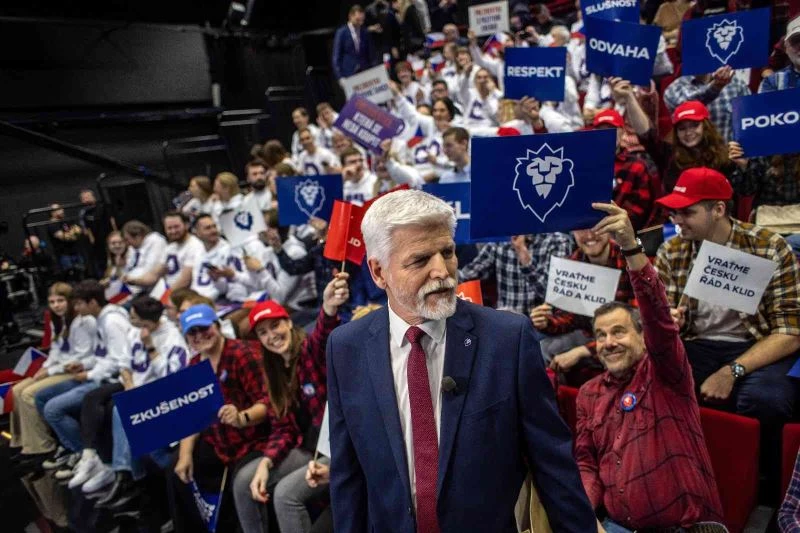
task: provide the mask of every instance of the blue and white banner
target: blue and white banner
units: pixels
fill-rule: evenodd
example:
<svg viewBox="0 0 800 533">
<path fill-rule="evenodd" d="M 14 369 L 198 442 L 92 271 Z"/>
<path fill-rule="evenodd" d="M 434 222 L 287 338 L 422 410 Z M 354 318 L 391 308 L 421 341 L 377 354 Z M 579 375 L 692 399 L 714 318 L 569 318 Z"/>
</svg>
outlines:
<svg viewBox="0 0 800 533">
<path fill-rule="evenodd" d="M 224 483 L 225 479 L 223 477 L 223 485 L 220 489 L 219 493 L 209 493 L 201 491 L 195 480 L 190 481 L 190 485 L 193 499 L 197 507 L 199 514 L 206 526 L 209 533 L 215 533 L 219 515 L 219 510 L 222 499 L 221 497 L 224 490 Z"/>
<path fill-rule="evenodd" d="M 589 17 L 594 17 L 633 23 L 638 24 L 640 19 L 640 9 L 638 0 L 581 0 L 581 7 L 584 21 Z"/>
<path fill-rule="evenodd" d="M 423 186 L 423 190 L 443 200 L 454 208 L 456 216 L 456 230 L 454 239 L 457 244 L 470 243 L 470 183 L 455 183 L 453 184 L 427 184 Z"/>
<path fill-rule="evenodd" d="M 134 457 L 140 456 L 196 433 L 205 429 L 216 421 L 218 411 L 223 404 L 223 398 L 219 382 L 212 369 L 210 362 L 206 360 L 198 364 L 136 388 L 114 395 L 114 403 L 117 408 Z"/>
<path fill-rule="evenodd" d="M 694 19 L 683 22 L 681 30 L 683 64 L 682 75 L 692 75 L 710 73 L 722 66 L 726 65 L 736 69 L 766 66 L 770 50 L 770 8 L 762 8 Z"/>
<path fill-rule="evenodd" d="M 252 240 L 258 239 L 259 233 L 266 231 L 266 223 L 262 212 L 257 204 L 256 199 L 252 197 L 243 201 L 238 208 L 223 212 L 220 216 L 220 226 L 223 234 L 232 247 L 241 246 Z"/>
<path fill-rule="evenodd" d="M 330 175 L 301 176 L 291 177 L 280 177 L 276 179 L 279 221 L 281 226 L 298 225 L 305 224 L 313 217 L 329 220 L 332 212 L 334 200 L 343 200 L 343 182 L 340 174 Z"/>
<path fill-rule="evenodd" d="M 564 101 L 566 60 L 567 51 L 565 47 L 542 48 L 538 47 L 525 48 L 519 47 L 513 47 L 505 50 L 505 71 L 504 82 L 505 98 L 519 99 L 525 96 L 530 96 L 542 101 Z"/>
<path fill-rule="evenodd" d="M 584 21 L 584 31 L 586 39 L 586 63 L 588 71 L 599 75 L 620 77 L 640 86 L 649 86 L 662 29 L 655 26 L 613 21 L 588 16 Z"/>
<path fill-rule="evenodd" d="M 763 156 L 800 152 L 800 88 L 796 88 L 736 98 L 733 102 L 733 119 L 734 139 L 741 144 L 746 157 Z"/>
<path fill-rule="evenodd" d="M 609 202 L 612 196 L 616 139 L 616 132 L 613 128 L 583 132 L 488 138 L 472 138 L 471 198 L 471 237 L 476 238 L 552 232 L 562 232 L 592 227 L 603 217 L 603 213 L 592 208 L 592 202 Z"/>
<path fill-rule="evenodd" d="M 355 95 L 346 102 L 333 125 L 356 142 L 374 153 L 381 154 L 380 143 L 397 135 L 403 130 L 404 124 L 403 120 L 395 116 L 361 96 Z"/>
</svg>

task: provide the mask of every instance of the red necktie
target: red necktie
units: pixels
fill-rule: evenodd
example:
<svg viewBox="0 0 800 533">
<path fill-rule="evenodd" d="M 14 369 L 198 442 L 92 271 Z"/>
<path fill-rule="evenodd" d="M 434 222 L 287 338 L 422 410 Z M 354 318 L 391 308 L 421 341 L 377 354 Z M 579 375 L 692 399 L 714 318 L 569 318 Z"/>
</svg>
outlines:
<svg viewBox="0 0 800 533">
<path fill-rule="evenodd" d="M 406 331 L 406 337 L 412 344 L 408 362 L 407 375 L 411 415 L 415 474 L 416 480 L 417 533 L 439 533 L 436 496 L 438 473 L 438 442 L 425 353 L 420 341 L 425 332 L 413 325 Z"/>
</svg>

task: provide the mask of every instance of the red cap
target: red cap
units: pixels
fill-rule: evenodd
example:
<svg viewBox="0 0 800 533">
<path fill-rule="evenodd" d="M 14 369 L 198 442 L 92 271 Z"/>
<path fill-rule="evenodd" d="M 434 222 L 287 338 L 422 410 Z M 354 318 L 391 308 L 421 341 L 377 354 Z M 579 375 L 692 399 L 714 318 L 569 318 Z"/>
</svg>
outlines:
<svg viewBox="0 0 800 533">
<path fill-rule="evenodd" d="M 696 100 L 692 100 L 680 104 L 674 111 L 672 115 L 672 124 L 674 125 L 683 120 L 690 120 L 698 122 L 709 119 L 710 115 L 706 106 L 702 103 Z"/>
<path fill-rule="evenodd" d="M 606 109 L 596 114 L 593 121 L 593 127 L 597 128 L 599 126 L 612 126 L 616 128 L 622 128 L 624 125 L 624 120 L 620 113 L 613 109 Z"/>
<path fill-rule="evenodd" d="M 289 318 L 289 314 L 287 312 L 280 304 L 273 300 L 267 300 L 267 301 L 259 303 L 250 310 L 249 317 L 249 322 L 251 330 L 260 322 L 267 319 Z"/>
<path fill-rule="evenodd" d="M 704 200 L 716 200 L 727 201 L 733 197 L 733 190 L 728 180 L 721 172 L 705 167 L 698 167 L 685 170 L 681 174 L 671 193 L 655 201 L 668 209 L 682 209 Z"/>
</svg>

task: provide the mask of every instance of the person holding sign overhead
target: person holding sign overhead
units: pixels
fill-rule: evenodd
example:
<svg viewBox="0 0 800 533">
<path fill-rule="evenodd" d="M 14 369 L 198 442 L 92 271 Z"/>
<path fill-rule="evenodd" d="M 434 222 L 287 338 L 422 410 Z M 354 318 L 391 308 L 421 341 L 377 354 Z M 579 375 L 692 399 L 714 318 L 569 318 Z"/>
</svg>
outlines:
<svg viewBox="0 0 800 533">
<path fill-rule="evenodd" d="M 268 457 L 273 467 L 273 475 L 279 477 L 282 468 L 288 473 L 305 464 L 303 460 L 292 464 L 290 451 L 300 442 L 301 438 L 294 419 L 288 416 L 279 417 L 271 406 L 261 357 L 252 351 L 251 343 L 235 339 L 227 339 L 221 333 L 219 320 L 213 308 L 203 303 L 190 307 L 181 314 L 181 328 L 190 348 L 200 354 L 192 363 L 209 360 L 219 381 L 225 404 L 218 412 L 218 421 L 200 433 L 192 435 L 181 440 L 174 467 L 174 475 L 169 475 L 170 510 L 176 531 L 203 531 L 205 527 L 199 518 L 189 484 L 194 479 L 202 492 L 217 493 L 227 470 L 236 511 L 242 530 L 247 533 L 264 531 L 263 506 L 251 498 L 250 483 L 256 470 L 264 457 Z M 231 508 L 222 503 L 223 516 Z M 228 525 L 230 529 L 220 526 L 220 531 L 230 531 L 236 526 Z"/>
<path fill-rule="evenodd" d="M 531 469 L 553 531 L 585 533 L 596 529 L 596 519 L 583 490 L 571 450 L 569 432 L 560 418 L 528 317 L 495 311 L 456 298 L 455 212 L 447 203 L 425 192 L 402 189 L 375 200 L 363 218 L 362 228 L 371 276 L 388 294 L 388 306 L 334 330 L 328 340 L 327 361 L 331 455 L 330 484 L 334 530 L 338 533 L 377 532 L 425 533 L 475 531 L 486 533 L 517 532 L 513 511 L 527 467 Z"/>
<path fill-rule="evenodd" d="M 795 414 L 796 385 L 786 374 L 795 362 L 800 345 L 800 269 L 791 249 L 781 236 L 759 227 L 730 217 L 731 185 L 720 172 L 706 168 L 694 168 L 683 172 L 672 194 L 658 200 L 670 213 L 680 233 L 661 245 L 654 264 L 666 286 L 669 301 L 676 323 L 680 327 L 700 399 L 758 419 L 761 423 L 764 439 L 778 439 L 780 427 Z M 712 280 L 729 282 L 736 293 L 755 294 L 757 288 L 764 292 L 752 314 L 731 309 L 727 298 L 717 302 L 686 298 L 687 282 L 692 266 L 702 260 L 709 265 L 702 270 Z M 748 286 L 748 269 L 738 267 L 734 259 L 725 261 L 717 257 L 695 257 L 703 241 L 715 243 L 742 254 L 749 254 L 775 262 L 777 268 L 765 287 Z M 778 442 L 768 442 L 763 445 L 768 451 L 765 457 L 778 456 Z"/>
<path fill-rule="evenodd" d="M 280 478 L 273 474 L 268 456 L 262 459 L 250 483 L 251 495 L 255 501 L 266 502 L 270 493 L 274 492 L 275 509 L 281 531 L 303 533 L 311 528 L 311 519 L 304 505 L 293 505 L 297 498 L 312 499 L 314 495 L 309 493 L 305 478 L 307 466 L 314 456 L 327 398 L 325 347 L 329 335 L 340 322 L 337 309 L 349 298 L 348 274 L 343 272 L 336 275 L 325 287 L 322 305 L 313 331 L 307 336 L 302 328 L 294 326 L 286 310 L 274 301 L 260 303 L 252 309 L 249 316 L 251 327 L 261 344 L 261 352 L 267 376 L 270 405 L 281 417 L 287 416 L 295 419 L 303 436 L 302 447 L 292 450 L 291 454 L 302 457 L 302 466 Z"/>
<path fill-rule="evenodd" d="M 593 208 L 609 213 L 592 230 L 597 233 L 611 236 L 619 245 L 627 263 L 627 270 L 640 311 L 620 302 L 606 303 L 595 311 L 593 325 L 598 354 L 606 372 L 583 385 L 578 391 L 575 451 L 584 487 L 595 510 L 605 511 L 607 517 L 603 525 L 611 533 L 629 533 L 636 530 L 681 530 L 706 522 L 721 522 L 722 510 L 709 455 L 706 447 L 688 359 L 672 316 L 664 286 L 647 258 L 625 211 L 614 204 L 594 203 Z M 706 531 L 728 531 L 719 523 L 719 529 L 702 529 Z"/>
</svg>

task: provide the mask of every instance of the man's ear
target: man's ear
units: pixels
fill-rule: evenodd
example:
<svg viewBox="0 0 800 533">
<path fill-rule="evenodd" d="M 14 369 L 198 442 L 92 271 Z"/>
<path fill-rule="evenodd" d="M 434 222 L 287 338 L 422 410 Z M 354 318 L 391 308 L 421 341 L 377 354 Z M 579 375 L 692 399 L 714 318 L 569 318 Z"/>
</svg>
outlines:
<svg viewBox="0 0 800 533">
<path fill-rule="evenodd" d="M 387 286 L 386 284 L 385 275 L 384 269 L 380 262 L 375 258 L 369 258 L 368 263 L 369 269 L 373 280 L 378 287 L 385 290 Z"/>
</svg>

